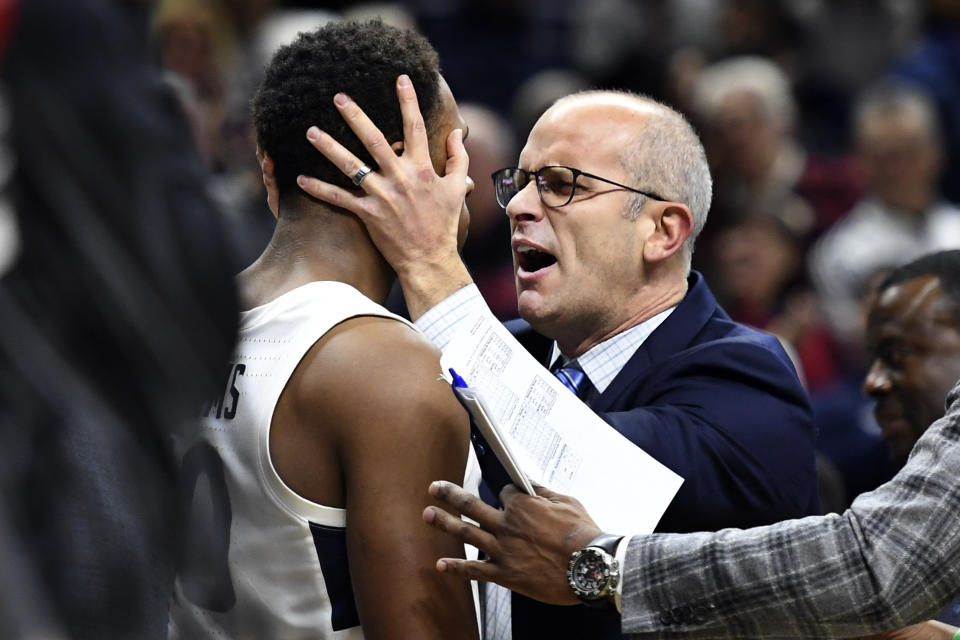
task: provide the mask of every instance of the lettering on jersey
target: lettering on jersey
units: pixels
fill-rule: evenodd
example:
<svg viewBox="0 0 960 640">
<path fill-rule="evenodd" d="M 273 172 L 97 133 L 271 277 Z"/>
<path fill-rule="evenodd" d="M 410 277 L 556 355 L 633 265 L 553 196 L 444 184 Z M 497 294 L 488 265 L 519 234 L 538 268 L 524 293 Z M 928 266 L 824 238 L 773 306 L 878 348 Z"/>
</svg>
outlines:
<svg viewBox="0 0 960 640">
<path fill-rule="evenodd" d="M 186 527 L 178 569 L 178 578 L 184 595 L 197 606 L 216 612 L 226 612 L 232 609 L 236 600 L 229 563 L 229 552 L 232 512 L 222 459 L 215 448 L 207 442 L 201 442 L 191 448 L 183 458 L 180 479 L 180 501 Z"/>
<path fill-rule="evenodd" d="M 223 394 L 211 402 L 202 413 L 208 417 L 222 418 L 228 420 L 232 420 L 236 415 L 240 397 L 240 393 L 236 385 L 237 381 L 237 377 L 245 373 L 246 365 L 242 363 L 230 363 L 227 370 L 225 390 Z"/>
</svg>

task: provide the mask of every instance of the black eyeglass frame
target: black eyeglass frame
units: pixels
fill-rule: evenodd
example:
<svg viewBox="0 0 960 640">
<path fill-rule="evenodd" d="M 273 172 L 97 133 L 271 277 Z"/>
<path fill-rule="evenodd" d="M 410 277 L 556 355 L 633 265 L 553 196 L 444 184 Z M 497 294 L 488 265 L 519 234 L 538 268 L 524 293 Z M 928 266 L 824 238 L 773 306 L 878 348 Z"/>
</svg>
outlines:
<svg viewBox="0 0 960 640">
<path fill-rule="evenodd" d="M 494 184 L 495 195 L 500 206 L 505 209 L 508 203 L 500 202 L 500 191 L 497 187 L 497 176 L 508 172 L 521 172 L 526 176 L 528 184 L 532 175 L 536 185 L 539 198 L 544 205 L 553 208 L 559 208 L 567 205 L 572 201 L 576 191 L 578 178 L 582 176 L 597 180 L 647 197 L 657 201 L 666 202 L 670 200 L 650 191 L 646 191 L 627 186 L 602 177 L 573 168 L 562 165 L 547 165 L 535 171 L 529 171 L 521 168 L 507 167 L 500 169 L 490 174 Z M 548 204 L 543 197 L 540 179 L 541 173 L 549 169 L 563 169 L 573 172 L 570 195 L 563 204 L 555 205 Z M 517 194 L 523 189 L 517 189 Z"/>
</svg>

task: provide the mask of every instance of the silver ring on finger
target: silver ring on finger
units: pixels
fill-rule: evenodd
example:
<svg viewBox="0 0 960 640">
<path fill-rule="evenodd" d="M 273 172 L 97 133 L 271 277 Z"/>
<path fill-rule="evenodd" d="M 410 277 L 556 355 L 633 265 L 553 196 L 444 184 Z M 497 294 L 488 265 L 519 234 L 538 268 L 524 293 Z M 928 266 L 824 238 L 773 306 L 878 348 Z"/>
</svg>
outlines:
<svg viewBox="0 0 960 640">
<path fill-rule="evenodd" d="M 354 185 L 359 187 L 366 176 L 372 172 L 372 170 L 369 166 L 365 164 L 361 164 L 361 165 L 355 174 L 351 179 Z"/>
</svg>

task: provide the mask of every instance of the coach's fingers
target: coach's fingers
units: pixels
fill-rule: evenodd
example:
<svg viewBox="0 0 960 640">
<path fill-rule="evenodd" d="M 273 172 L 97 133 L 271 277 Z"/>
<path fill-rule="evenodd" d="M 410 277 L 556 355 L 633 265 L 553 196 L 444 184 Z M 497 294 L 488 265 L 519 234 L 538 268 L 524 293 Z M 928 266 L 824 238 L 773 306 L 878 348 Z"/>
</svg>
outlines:
<svg viewBox="0 0 960 640">
<path fill-rule="evenodd" d="M 352 179 L 365 164 L 350 151 L 328 134 L 315 126 L 310 126 L 306 133 L 308 141 L 347 176 Z M 380 180 L 381 176 L 374 171 L 366 175 L 359 186 L 365 189 Z"/>
<path fill-rule="evenodd" d="M 357 104 L 347 94 L 339 93 L 334 96 L 334 103 L 341 115 L 360 140 L 372 157 L 386 173 L 399 161 L 396 153 L 390 146 L 383 134 Z"/>
<path fill-rule="evenodd" d="M 305 193 L 330 204 L 347 210 L 357 215 L 362 219 L 369 215 L 365 206 L 364 199 L 345 189 L 309 176 L 299 175 L 297 179 L 297 184 Z"/>
<path fill-rule="evenodd" d="M 408 75 L 402 74 L 397 79 L 397 95 L 399 100 L 403 123 L 404 139 L 404 151 L 410 153 L 414 160 L 425 161 L 429 162 L 429 144 L 424 119 L 420 110 L 416 92 Z"/>
<path fill-rule="evenodd" d="M 496 578 L 499 576 L 499 568 L 488 561 L 468 560 L 453 558 L 440 558 L 436 564 L 436 569 L 442 573 L 450 573 L 468 580 L 479 580 L 489 582 L 497 582 Z"/>
<path fill-rule="evenodd" d="M 494 536 L 478 527 L 455 516 L 438 507 L 427 506 L 422 515 L 424 521 L 437 529 L 454 536 L 462 542 L 473 546 L 493 557 L 497 557 L 499 548 Z"/>
<path fill-rule="evenodd" d="M 576 499 L 570 496 L 556 492 L 534 481 L 530 482 L 537 496 L 547 499 L 553 502 L 560 502 L 580 504 Z M 521 496 L 526 496 L 527 494 L 519 490 L 515 485 L 509 484 L 504 487 L 499 495 L 500 502 L 505 506 Z"/>
<path fill-rule="evenodd" d="M 451 482 L 441 480 L 432 482 L 428 490 L 431 495 L 448 504 L 458 512 L 472 519 L 488 530 L 496 532 L 503 513 L 483 502 L 480 498 Z"/>
</svg>

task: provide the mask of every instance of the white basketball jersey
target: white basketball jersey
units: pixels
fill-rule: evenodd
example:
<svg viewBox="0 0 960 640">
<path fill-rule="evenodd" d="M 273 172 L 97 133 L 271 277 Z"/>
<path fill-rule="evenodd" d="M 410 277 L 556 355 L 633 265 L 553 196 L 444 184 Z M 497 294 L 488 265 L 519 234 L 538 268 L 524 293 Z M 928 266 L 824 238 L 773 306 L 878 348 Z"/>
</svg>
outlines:
<svg viewBox="0 0 960 640">
<path fill-rule="evenodd" d="M 311 346 L 336 324 L 355 316 L 385 316 L 410 325 L 345 283 L 326 281 L 309 283 L 242 314 L 238 344 L 228 371 L 224 392 L 209 409 L 194 441 L 176 443 L 182 456 L 183 498 L 191 513 L 188 537 L 192 543 L 177 579 L 170 614 L 170 638 L 295 639 L 362 639 L 347 563 L 344 510 L 313 503 L 286 486 L 273 467 L 269 451 L 269 430 L 276 404 L 293 371 Z M 480 478 L 479 467 L 471 446 L 463 485 L 476 494 Z"/>
</svg>

